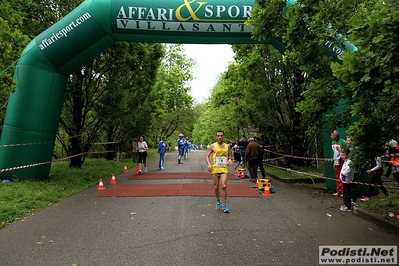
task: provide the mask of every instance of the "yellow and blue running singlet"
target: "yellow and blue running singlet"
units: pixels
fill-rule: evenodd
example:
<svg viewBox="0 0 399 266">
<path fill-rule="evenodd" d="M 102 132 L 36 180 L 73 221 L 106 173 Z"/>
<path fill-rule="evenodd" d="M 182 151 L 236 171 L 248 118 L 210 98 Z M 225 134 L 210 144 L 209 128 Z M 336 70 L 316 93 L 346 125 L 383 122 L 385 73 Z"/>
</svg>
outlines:
<svg viewBox="0 0 399 266">
<path fill-rule="evenodd" d="M 228 167 L 227 163 L 228 159 L 228 146 L 225 142 L 223 145 L 225 145 L 221 148 L 217 142 L 215 143 L 214 144 L 214 150 L 212 154 L 212 174 L 221 173 L 228 173 Z"/>
</svg>

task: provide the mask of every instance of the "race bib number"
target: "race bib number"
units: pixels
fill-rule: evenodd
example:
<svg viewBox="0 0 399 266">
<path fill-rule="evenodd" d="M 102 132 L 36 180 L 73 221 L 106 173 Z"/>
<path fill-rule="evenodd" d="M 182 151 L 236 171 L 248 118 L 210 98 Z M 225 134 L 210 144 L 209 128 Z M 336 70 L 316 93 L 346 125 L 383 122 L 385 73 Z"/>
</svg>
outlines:
<svg viewBox="0 0 399 266">
<path fill-rule="evenodd" d="M 227 157 L 216 157 L 216 166 L 219 167 L 226 167 L 227 165 Z"/>
</svg>

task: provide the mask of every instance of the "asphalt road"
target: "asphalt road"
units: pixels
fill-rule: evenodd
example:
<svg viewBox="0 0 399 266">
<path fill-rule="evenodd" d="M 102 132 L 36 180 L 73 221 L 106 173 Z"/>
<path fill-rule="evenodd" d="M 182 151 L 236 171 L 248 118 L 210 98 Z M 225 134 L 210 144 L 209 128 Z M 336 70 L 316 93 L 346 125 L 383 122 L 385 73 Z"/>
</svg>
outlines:
<svg viewBox="0 0 399 266">
<path fill-rule="evenodd" d="M 11 224 L 0 231 L 0 266 L 24 265 L 28 266 L 43 265 L 65 266 L 76 265 L 84 266 L 91 265 L 242 265 L 319 265 L 319 246 L 330 245 L 398 245 L 399 238 L 380 227 L 351 213 L 341 213 L 338 206 L 334 206 L 301 191 L 292 185 L 271 180 L 278 191 L 270 197 L 254 198 L 228 198 L 230 213 L 226 214 L 214 208 L 215 199 L 211 197 L 96 197 L 102 192 L 96 190 L 95 186 Z M 166 153 L 165 172 L 206 172 L 205 151 L 191 151 L 189 159 L 178 165 L 176 153 Z M 116 176 L 118 184 L 134 184 L 146 181 L 128 180 L 134 170 L 129 168 L 129 172 Z M 149 172 L 157 172 L 158 158 L 149 158 L 148 165 Z M 188 180 L 152 180 L 151 182 L 175 183 L 180 182 L 195 182 Z M 248 180 L 237 180 L 228 182 L 252 185 Z M 235 172 L 234 165 L 231 169 L 231 173 Z"/>
</svg>

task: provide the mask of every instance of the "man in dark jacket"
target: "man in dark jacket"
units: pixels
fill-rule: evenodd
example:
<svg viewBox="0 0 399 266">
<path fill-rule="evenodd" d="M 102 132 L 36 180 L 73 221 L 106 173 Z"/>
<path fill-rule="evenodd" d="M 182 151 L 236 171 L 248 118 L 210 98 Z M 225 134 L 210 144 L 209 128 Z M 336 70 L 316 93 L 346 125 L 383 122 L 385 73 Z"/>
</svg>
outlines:
<svg viewBox="0 0 399 266">
<path fill-rule="evenodd" d="M 261 152 L 261 148 L 257 142 L 255 142 L 253 138 L 248 138 L 249 143 L 246 148 L 245 153 L 245 160 L 248 164 L 248 169 L 251 176 L 251 177 L 250 181 L 255 182 L 257 178 L 258 159 Z"/>
</svg>

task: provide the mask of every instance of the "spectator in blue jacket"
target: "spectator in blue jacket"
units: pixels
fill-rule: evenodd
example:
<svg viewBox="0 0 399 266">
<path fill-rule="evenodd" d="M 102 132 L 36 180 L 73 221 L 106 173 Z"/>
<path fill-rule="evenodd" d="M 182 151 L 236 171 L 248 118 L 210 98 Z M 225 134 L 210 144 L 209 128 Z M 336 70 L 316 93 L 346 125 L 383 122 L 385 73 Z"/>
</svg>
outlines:
<svg viewBox="0 0 399 266">
<path fill-rule="evenodd" d="M 189 137 L 186 137 L 186 142 L 184 152 L 184 159 L 188 159 L 188 154 L 190 150 L 191 146 L 191 141 L 190 143 Z"/>
<path fill-rule="evenodd" d="M 183 138 L 183 134 L 179 134 L 179 137 L 177 141 L 178 147 L 178 164 L 182 164 L 181 159 L 183 156 L 184 155 L 185 141 Z"/>
<path fill-rule="evenodd" d="M 158 145 L 158 152 L 160 156 L 159 161 L 159 163 L 158 170 L 162 170 L 166 169 L 162 166 L 164 166 L 164 158 L 166 151 L 166 136 L 163 136 L 161 140 Z"/>
</svg>

